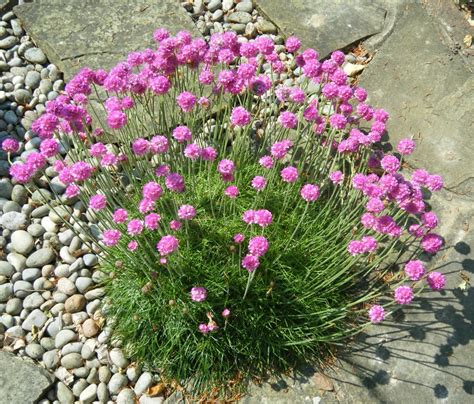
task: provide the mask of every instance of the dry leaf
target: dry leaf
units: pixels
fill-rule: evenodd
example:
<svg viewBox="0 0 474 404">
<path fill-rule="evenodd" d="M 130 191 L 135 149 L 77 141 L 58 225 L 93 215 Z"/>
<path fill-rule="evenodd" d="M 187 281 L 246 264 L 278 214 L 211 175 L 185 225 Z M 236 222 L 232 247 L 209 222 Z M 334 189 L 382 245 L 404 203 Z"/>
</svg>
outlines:
<svg viewBox="0 0 474 404">
<path fill-rule="evenodd" d="M 147 390 L 147 395 L 151 397 L 155 397 L 160 395 L 165 391 L 166 387 L 164 383 L 159 383 L 151 387 Z"/>
</svg>

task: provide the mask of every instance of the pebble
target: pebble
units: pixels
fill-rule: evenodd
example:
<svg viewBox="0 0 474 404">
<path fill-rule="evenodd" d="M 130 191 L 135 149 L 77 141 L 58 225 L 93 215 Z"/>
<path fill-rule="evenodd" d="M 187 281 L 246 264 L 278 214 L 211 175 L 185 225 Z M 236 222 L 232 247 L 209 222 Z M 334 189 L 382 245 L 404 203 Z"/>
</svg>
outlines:
<svg viewBox="0 0 474 404">
<path fill-rule="evenodd" d="M 3 211 L 4 213 L 15 212 L 21 212 L 21 206 L 16 202 L 12 201 L 8 201 L 3 204 Z"/>
<path fill-rule="evenodd" d="M 35 343 L 31 344 L 28 344 L 25 349 L 26 354 L 33 359 L 40 360 L 42 357 L 45 352 L 45 349 L 39 344 Z"/>
<path fill-rule="evenodd" d="M 0 198 L 10 199 L 13 189 L 13 187 L 7 178 L 3 178 L 1 179 L 0 180 Z"/>
<path fill-rule="evenodd" d="M 93 337 L 97 335 L 99 331 L 99 328 L 96 322 L 92 319 L 88 319 L 82 324 L 82 329 L 84 336 L 88 338 Z"/>
<path fill-rule="evenodd" d="M 208 3 L 207 8 L 210 12 L 213 12 L 220 8 L 222 4 L 222 1 L 220 0 L 212 0 Z"/>
<path fill-rule="evenodd" d="M 263 34 L 276 34 L 277 30 L 276 26 L 272 23 L 266 20 L 259 20 L 255 25 L 258 31 L 262 33 Z"/>
<path fill-rule="evenodd" d="M 80 293 L 84 293 L 93 283 L 92 279 L 88 277 L 78 277 L 75 283 L 77 288 Z"/>
<path fill-rule="evenodd" d="M 15 112 L 11 110 L 10 110 L 5 113 L 3 118 L 6 123 L 9 124 L 15 125 L 17 123 L 18 119 L 18 118 Z"/>
<path fill-rule="evenodd" d="M 222 10 L 220 9 L 218 9 L 212 14 L 211 19 L 213 21 L 220 21 L 223 17 L 224 14 Z"/>
<path fill-rule="evenodd" d="M 135 404 L 135 400 L 136 396 L 133 390 L 129 388 L 125 388 L 120 391 L 120 392 L 117 397 L 117 399 L 116 403 L 119 404 Z"/>
<path fill-rule="evenodd" d="M 4 334 L 14 338 L 20 338 L 24 337 L 25 333 L 21 326 L 17 325 L 18 326 L 13 326 L 8 329 Z"/>
<path fill-rule="evenodd" d="M 72 369 L 77 368 L 81 366 L 83 361 L 81 355 L 77 353 L 71 353 L 66 355 L 61 358 L 61 365 L 65 367 L 67 369 Z"/>
<path fill-rule="evenodd" d="M 237 11 L 239 12 L 234 12 L 228 16 L 228 22 L 246 24 L 252 21 L 252 18 L 250 14 L 245 12 Z"/>
<path fill-rule="evenodd" d="M 109 355 L 112 362 L 115 365 L 119 368 L 125 368 L 128 366 L 129 362 L 125 357 L 122 351 L 118 348 L 115 348 L 110 351 Z"/>
<path fill-rule="evenodd" d="M 46 205 L 44 205 L 34 209 L 31 214 L 32 218 L 42 218 L 48 215 L 49 211 L 49 207 Z M 46 232 L 46 229 L 45 230 Z"/>
<path fill-rule="evenodd" d="M 107 388 L 107 384 L 103 382 L 102 382 L 98 385 L 97 392 L 97 396 L 98 400 L 102 403 L 107 402 L 109 398 L 109 393 Z"/>
<path fill-rule="evenodd" d="M 222 3 L 222 9 L 224 12 L 228 12 L 233 6 L 234 1 L 232 0 L 223 0 Z"/>
<path fill-rule="evenodd" d="M 32 236 L 37 238 L 42 236 L 45 232 L 46 231 L 41 225 L 37 223 L 32 223 L 34 224 L 29 225 L 27 229 L 28 233 Z"/>
<path fill-rule="evenodd" d="M 101 297 L 105 295 L 105 290 L 102 288 L 97 288 L 86 292 L 85 297 L 88 300 L 94 300 Z"/>
<path fill-rule="evenodd" d="M 27 203 L 28 199 L 28 193 L 24 186 L 18 184 L 13 187 L 11 195 L 11 199 L 21 205 L 23 205 Z"/>
<path fill-rule="evenodd" d="M 237 10 L 235 11 L 240 11 L 250 13 L 252 13 L 253 9 L 253 6 L 252 1 L 243 1 L 239 3 L 238 3 L 235 9 Z"/>
<path fill-rule="evenodd" d="M 35 89 L 39 86 L 41 79 L 41 74 L 35 71 L 31 71 L 29 72 L 28 72 L 25 78 L 25 85 L 31 88 L 31 89 Z"/>
<path fill-rule="evenodd" d="M 45 55 L 41 49 L 35 47 L 28 49 L 24 54 L 25 58 L 30 62 L 34 63 L 43 64 L 47 61 L 47 59 Z"/>
<path fill-rule="evenodd" d="M 61 404 L 73 404 L 75 400 L 74 395 L 70 389 L 62 382 L 58 382 L 56 388 L 57 397 Z"/>
<path fill-rule="evenodd" d="M 108 384 L 108 388 L 111 394 L 118 394 L 121 389 L 126 385 L 128 380 L 125 375 L 124 375 L 120 373 L 115 373 L 111 378 Z"/>
<path fill-rule="evenodd" d="M 57 367 L 59 363 L 59 352 L 57 349 L 53 349 L 48 351 L 43 354 L 42 360 L 45 365 L 47 369 L 53 369 Z"/>
<path fill-rule="evenodd" d="M 40 269 L 36 268 L 26 268 L 22 273 L 22 279 L 28 282 L 33 282 L 39 278 L 40 278 L 41 274 L 41 273 Z"/>
<path fill-rule="evenodd" d="M 144 372 L 139 378 L 136 383 L 134 388 L 135 394 L 139 395 L 143 394 L 151 385 L 153 381 L 153 378 L 150 372 Z"/>
<path fill-rule="evenodd" d="M 367 65 L 362 65 L 350 63 L 346 63 L 343 67 L 344 72 L 350 77 L 353 77 L 363 71 L 366 66 Z"/>
<path fill-rule="evenodd" d="M 96 384 L 99 382 L 98 377 L 98 372 L 97 368 L 92 368 L 86 380 L 87 380 L 88 383 L 92 384 Z"/>
<path fill-rule="evenodd" d="M 14 93 L 14 97 L 15 101 L 19 104 L 24 105 L 29 103 L 32 97 L 32 95 L 30 91 L 23 89 L 16 89 Z"/>
<path fill-rule="evenodd" d="M 23 304 L 21 299 L 17 298 L 13 298 L 9 300 L 8 301 L 5 309 L 6 313 L 7 313 L 14 316 L 19 314 L 23 308 Z"/>
<path fill-rule="evenodd" d="M 19 280 L 15 282 L 13 290 L 16 297 L 24 299 L 25 297 L 34 291 L 33 285 L 29 282 L 23 280 Z"/>
<path fill-rule="evenodd" d="M 91 359 L 94 355 L 94 350 L 96 346 L 96 342 L 94 339 L 90 338 L 91 339 L 87 339 L 83 346 L 81 350 L 81 355 L 83 359 L 87 360 Z"/>
<path fill-rule="evenodd" d="M 69 354 L 72 353 L 81 353 L 83 345 L 83 343 L 81 342 L 73 342 L 66 344 L 61 350 L 61 354 L 64 356 Z"/>
<path fill-rule="evenodd" d="M 60 278 L 57 284 L 57 290 L 67 295 L 73 295 L 76 291 L 77 290 L 75 286 L 74 282 L 67 278 Z"/>
<path fill-rule="evenodd" d="M 55 338 L 55 347 L 59 349 L 63 347 L 68 343 L 77 339 L 77 334 L 73 331 L 68 329 L 64 329 L 64 330 L 59 331 Z"/>
<path fill-rule="evenodd" d="M 10 263 L 6 261 L 0 261 L 0 275 L 7 277 L 11 277 L 15 272 L 15 270 L 14 266 Z"/>
<path fill-rule="evenodd" d="M 74 385 L 72 390 L 74 395 L 77 397 L 81 396 L 80 395 L 85 389 L 88 385 L 87 381 L 84 379 L 79 379 Z"/>
<path fill-rule="evenodd" d="M 84 308 L 86 304 L 86 300 L 84 296 L 80 294 L 75 294 L 70 297 L 66 299 L 64 303 L 64 307 L 67 313 L 75 313 L 79 312 L 84 309 Z M 64 279 L 68 279 L 66 278 L 61 278 Z"/>
<path fill-rule="evenodd" d="M 97 390 L 97 385 L 95 384 L 91 384 L 86 388 L 82 391 L 79 398 L 81 402 L 82 403 L 86 404 L 87 403 L 91 403 L 96 398 Z"/>
<path fill-rule="evenodd" d="M 58 236 L 59 240 L 61 243 L 62 244 L 68 246 L 70 245 L 72 240 L 74 237 L 74 232 L 70 229 L 67 230 L 59 233 Z"/>
<path fill-rule="evenodd" d="M 12 233 L 11 238 L 12 246 L 15 251 L 23 255 L 27 255 L 34 247 L 34 240 L 32 236 L 26 231 L 22 230 L 17 230 Z"/>
<path fill-rule="evenodd" d="M 45 323 L 46 323 L 47 319 L 46 315 L 40 310 L 39 309 L 35 309 L 30 313 L 24 321 L 22 325 L 23 330 L 31 331 L 33 326 L 35 326 L 40 329 L 42 328 Z"/>
<path fill-rule="evenodd" d="M 56 256 L 53 249 L 49 248 L 43 248 L 36 251 L 27 258 L 26 265 L 29 267 L 42 267 L 42 266 L 50 263 L 53 262 Z"/>
<path fill-rule="evenodd" d="M 25 297 L 23 301 L 23 306 L 24 308 L 29 310 L 39 308 L 44 301 L 44 300 L 40 293 L 36 292 Z"/>
<path fill-rule="evenodd" d="M 156 397 L 151 397 L 144 395 L 142 395 L 139 400 L 139 404 L 162 404 L 164 401 L 164 397 L 160 396 Z"/>
<path fill-rule="evenodd" d="M 9 36 L 0 40 L 0 48 L 3 49 L 8 49 L 12 47 L 18 43 L 18 38 L 14 36 Z"/>
</svg>

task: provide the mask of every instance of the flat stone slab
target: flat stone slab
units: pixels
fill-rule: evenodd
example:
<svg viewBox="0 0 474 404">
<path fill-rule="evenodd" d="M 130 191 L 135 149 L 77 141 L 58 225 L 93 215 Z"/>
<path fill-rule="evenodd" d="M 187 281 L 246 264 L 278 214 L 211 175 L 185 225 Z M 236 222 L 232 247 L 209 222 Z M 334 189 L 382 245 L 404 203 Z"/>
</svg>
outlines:
<svg viewBox="0 0 474 404">
<path fill-rule="evenodd" d="M 42 0 L 41 2 L 27 3 L 13 8 L 25 29 L 35 42 L 45 53 L 50 61 L 58 66 L 67 80 L 83 67 L 87 66 L 93 69 L 101 68 L 108 69 L 124 58 L 127 53 L 155 45 L 152 36 L 155 29 L 162 27 L 167 29 L 174 34 L 181 30 L 191 31 L 195 37 L 200 35 L 194 24 L 179 3 L 173 0 L 142 0 L 138 1 L 120 0 L 109 0 L 91 1 L 86 4 L 80 1 L 62 0 Z"/>
<path fill-rule="evenodd" d="M 402 138 L 413 136 L 417 144 L 417 148 L 407 161 L 415 167 L 423 167 L 433 172 L 443 175 L 447 187 L 453 191 L 474 198 L 474 118 L 474 74 L 462 58 L 452 51 L 448 44 L 443 43 L 441 29 L 419 4 L 409 3 L 396 24 L 392 34 L 383 45 L 361 75 L 359 84 L 367 89 L 369 94 L 369 103 L 387 110 L 391 116 L 387 128 L 392 144 Z"/>
<path fill-rule="evenodd" d="M 317 50 L 322 58 L 326 56 L 336 49 L 342 49 L 363 39 L 383 31 L 386 10 L 371 0 L 356 0 L 346 1 L 324 0 L 256 0 L 257 6 L 285 35 L 296 34 L 302 41 L 303 47 L 311 47 Z"/>
<path fill-rule="evenodd" d="M 53 378 L 50 373 L 29 361 L 23 360 L 9 353 L 0 350 L 0 404 L 25 403 L 34 403 L 41 399 L 53 383 Z"/>
</svg>

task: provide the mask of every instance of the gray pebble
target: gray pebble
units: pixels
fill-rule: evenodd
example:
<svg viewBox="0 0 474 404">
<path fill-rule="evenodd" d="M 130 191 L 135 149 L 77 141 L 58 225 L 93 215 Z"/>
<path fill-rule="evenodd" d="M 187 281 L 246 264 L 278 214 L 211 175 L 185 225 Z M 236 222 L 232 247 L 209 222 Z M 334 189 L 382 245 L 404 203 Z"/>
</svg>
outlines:
<svg viewBox="0 0 474 404">
<path fill-rule="evenodd" d="M 44 301 L 44 300 L 40 293 L 36 292 L 29 295 L 24 299 L 23 303 L 23 307 L 28 310 L 35 309 L 41 306 L 41 305 Z"/>
<path fill-rule="evenodd" d="M 216 9 L 218 10 L 214 11 L 211 17 L 211 20 L 214 21 L 220 21 L 223 17 L 223 11 L 220 9 Z"/>
<path fill-rule="evenodd" d="M 15 269 L 13 266 L 13 265 L 6 261 L 0 261 L 0 275 L 8 277 L 10 277 L 15 273 Z"/>
<path fill-rule="evenodd" d="M 255 24 L 258 31 L 262 33 L 263 34 L 276 34 L 277 30 L 276 26 L 272 23 L 266 20 L 260 20 Z"/>
<path fill-rule="evenodd" d="M 82 403 L 87 404 L 93 402 L 96 397 L 97 390 L 97 386 L 96 384 L 92 384 L 82 391 L 79 398 L 81 402 Z"/>
<path fill-rule="evenodd" d="M 120 373 L 115 373 L 111 378 L 108 384 L 108 387 L 111 394 L 118 394 L 121 389 L 126 385 L 128 380 L 125 375 L 124 375 Z"/>
<path fill-rule="evenodd" d="M 0 303 L 7 302 L 8 299 L 13 295 L 13 291 L 12 284 L 10 283 L 6 283 L 1 285 L 0 286 Z"/>
<path fill-rule="evenodd" d="M 70 389 L 62 382 L 58 382 L 56 386 L 57 397 L 58 399 L 61 404 L 73 404 L 75 400 L 74 395 Z"/>
<path fill-rule="evenodd" d="M 15 252 L 8 254 L 7 259 L 10 264 L 14 267 L 16 271 L 22 271 L 25 267 L 26 269 L 26 259 L 27 258 L 22 255 Z"/>
<path fill-rule="evenodd" d="M 15 282 L 13 290 L 16 297 L 22 298 L 23 299 L 28 295 L 34 291 L 34 289 L 31 283 L 23 280 L 19 280 Z"/>
<path fill-rule="evenodd" d="M 74 385 L 72 390 L 74 395 L 77 397 L 79 397 L 83 390 L 87 387 L 88 383 L 87 382 L 85 379 L 79 379 Z"/>
<path fill-rule="evenodd" d="M 29 225 L 27 229 L 28 233 L 34 237 L 40 237 L 45 233 L 45 229 L 39 224 L 38 223 L 34 223 L 30 225 Z"/>
<path fill-rule="evenodd" d="M 13 232 L 11 236 L 11 240 L 13 249 L 20 254 L 27 255 L 34 247 L 34 240 L 32 236 L 26 231 L 22 230 L 18 230 Z"/>
<path fill-rule="evenodd" d="M 80 354 L 76 353 L 71 353 L 62 357 L 61 361 L 61 365 L 65 367 L 67 369 L 72 369 L 80 367 L 82 364 L 82 358 Z"/>
<path fill-rule="evenodd" d="M 222 4 L 222 1 L 220 0 L 212 0 L 208 3 L 207 8 L 210 12 L 213 12 L 220 8 Z"/>
<path fill-rule="evenodd" d="M 43 348 L 48 351 L 54 349 L 54 339 L 49 337 L 43 337 L 42 339 L 41 337 L 40 343 Z"/>
<path fill-rule="evenodd" d="M 228 22 L 246 24 L 252 21 L 252 18 L 250 14 L 245 12 L 237 11 L 239 12 L 234 12 L 228 16 Z"/>
<path fill-rule="evenodd" d="M 13 187 L 11 195 L 11 199 L 21 205 L 23 205 L 27 203 L 28 199 L 28 193 L 24 186 L 18 184 Z"/>
<path fill-rule="evenodd" d="M 47 61 L 46 57 L 41 49 L 33 47 L 27 50 L 26 51 L 24 55 L 26 59 L 30 62 L 34 63 L 43 64 Z"/>
<path fill-rule="evenodd" d="M 21 206 L 16 202 L 12 201 L 8 201 L 4 203 L 3 207 L 3 211 L 4 213 L 15 212 L 21 212 Z M 2 217 L 3 219 L 3 216 Z"/>
<path fill-rule="evenodd" d="M 21 326 L 17 325 L 9 328 L 4 334 L 14 338 L 20 338 L 24 337 L 25 333 Z"/>
<path fill-rule="evenodd" d="M 14 316 L 19 314 L 21 311 L 23 307 L 22 300 L 18 298 L 13 298 L 7 301 L 5 312 L 9 314 Z"/>
<path fill-rule="evenodd" d="M 253 9 L 253 6 L 252 1 L 242 1 L 236 5 L 236 11 L 240 11 L 250 13 L 252 13 Z"/>
<path fill-rule="evenodd" d="M 76 280 L 75 284 L 77 288 L 80 293 L 84 293 L 93 283 L 92 279 L 87 277 L 80 277 Z"/>
<path fill-rule="evenodd" d="M 136 383 L 134 388 L 135 394 L 139 395 L 143 394 L 151 385 L 153 381 L 153 378 L 150 372 L 144 372 L 139 378 Z"/>
<path fill-rule="evenodd" d="M 87 267 L 92 267 L 98 264 L 98 259 L 97 255 L 93 254 L 85 254 L 83 257 L 84 262 Z"/>
<path fill-rule="evenodd" d="M 73 282 L 67 278 L 60 278 L 57 284 L 57 290 L 67 295 L 71 295 L 75 293 L 76 292 L 76 288 Z"/>
<path fill-rule="evenodd" d="M 119 368 L 125 368 L 128 366 L 129 362 L 125 357 L 122 351 L 118 348 L 115 348 L 110 351 L 109 355 L 112 362 L 115 365 Z"/>
<path fill-rule="evenodd" d="M 97 397 L 100 402 L 107 402 L 109 398 L 109 394 L 106 383 L 102 382 L 98 385 L 97 392 Z"/>
<path fill-rule="evenodd" d="M 74 331 L 66 329 L 59 331 L 55 338 L 55 347 L 59 349 L 66 345 L 68 343 L 77 339 L 77 335 Z"/>
<path fill-rule="evenodd" d="M 99 383 L 98 372 L 97 368 L 92 368 L 86 380 L 87 380 L 87 382 L 91 384 L 95 384 Z"/>
<path fill-rule="evenodd" d="M 33 202 L 42 203 L 51 201 L 53 199 L 53 195 L 50 190 L 42 189 L 37 189 L 32 193 L 31 198 Z M 49 211 L 49 206 L 48 209 Z"/>
<path fill-rule="evenodd" d="M 41 79 L 41 74 L 35 71 L 31 71 L 29 72 L 28 72 L 25 78 L 25 85 L 31 88 L 31 89 L 35 89 L 39 86 Z"/>
<path fill-rule="evenodd" d="M 6 178 L 2 178 L 0 181 L 0 198 L 10 199 L 12 193 L 13 187 L 9 180 Z"/>
<path fill-rule="evenodd" d="M 14 36 L 9 36 L 0 40 L 0 49 L 8 49 L 12 47 L 18 43 L 18 38 Z"/>
<path fill-rule="evenodd" d="M 232 0 L 223 0 L 222 3 L 222 10 L 225 12 L 229 11 L 233 6 L 234 1 Z"/>
<path fill-rule="evenodd" d="M 36 251 L 27 258 L 26 265 L 29 267 L 41 267 L 54 261 L 56 257 L 53 249 L 49 248 L 43 248 Z"/>
<path fill-rule="evenodd" d="M 57 367 L 59 363 L 59 352 L 57 349 L 53 349 L 44 353 L 42 359 L 43 362 L 48 369 L 53 369 Z"/>
<path fill-rule="evenodd" d="M 14 111 L 10 110 L 5 113 L 3 118 L 7 124 L 11 124 L 14 125 L 18 122 L 18 118 Z"/>
<path fill-rule="evenodd" d="M 83 347 L 83 343 L 81 342 L 73 342 L 66 344 L 61 350 L 61 354 L 64 356 L 69 354 L 72 353 L 81 353 L 82 347 Z"/>
<path fill-rule="evenodd" d="M 41 344 L 34 343 L 26 346 L 25 352 L 26 352 L 28 356 L 32 358 L 32 359 L 40 360 L 45 352 L 44 348 L 40 345 Z"/>
<path fill-rule="evenodd" d="M 98 373 L 99 381 L 104 383 L 108 383 L 111 377 L 111 373 L 112 374 L 108 366 L 101 366 L 99 369 Z"/>
<path fill-rule="evenodd" d="M 31 214 L 32 218 L 42 218 L 48 215 L 49 213 L 49 208 L 47 205 L 43 205 L 33 210 Z M 45 230 L 46 232 L 46 229 Z"/>
<path fill-rule="evenodd" d="M 32 97 L 32 95 L 30 91 L 23 89 L 16 89 L 14 93 L 14 98 L 17 103 L 22 104 L 28 104 L 30 101 Z"/>
<path fill-rule="evenodd" d="M 25 320 L 22 325 L 23 330 L 31 331 L 33 326 L 35 326 L 38 328 L 42 328 L 45 323 L 46 323 L 47 319 L 46 315 L 40 310 L 38 309 L 34 309 L 28 316 Z"/>
<path fill-rule="evenodd" d="M 39 268 L 26 268 L 22 273 L 22 279 L 28 282 L 33 282 L 37 280 L 41 276 L 41 272 Z"/>
<path fill-rule="evenodd" d="M 120 392 L 117 397 L 117 404 L 134 404 L 135 402 L 136 395 L 135 395 L 134 391 L 129 388 L 125 388 L 120 391 Z"/>
</svg>

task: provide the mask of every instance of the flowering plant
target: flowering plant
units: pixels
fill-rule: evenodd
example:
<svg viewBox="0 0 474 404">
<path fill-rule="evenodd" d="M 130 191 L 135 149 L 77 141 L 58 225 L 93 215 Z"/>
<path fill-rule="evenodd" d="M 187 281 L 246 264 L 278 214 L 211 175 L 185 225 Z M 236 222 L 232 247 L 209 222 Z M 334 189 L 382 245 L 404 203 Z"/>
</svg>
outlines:
<svg viewBox="0 0 474 404">
<path fill-rule="evenodd" d="M 218 386 L 225 388 L 230 380 L 289 368 L 303 361 L 322 361 L 333 347 L 368 324 L 381 322 L 394 304 L 409 304 L 424 284 L 436 290 L 444 286 L 443 274 L 428 271 L 418 257 L 420 250 L 432 255 L 442 247 L 442 238 L 433 232 L 438 217 L 425 206 L 422 189 L 441 190 L 442 178 L 419 168 L 408 178 L 400 172 L 403 157 L 413 152 L 414 141 L 402 139 L 395 154 L 385 154 L 380 146 L 389 114 L 366 103 L 367 91 L 350 85 L 342 67 L 344 56 L 339 50 L 322 63 L 314 49 L 300 50 L 300 41 L 292 36 L 279 48 L 267 37 L 240 43 L 234 33 L 213 34 L 209 44 L 182 31 L 173 37 L 162 28 L 153 34 L 158 48 L 132 53 L 110 71 L 83 69 L 67 85 L 63 94 L 47 104 L 46 112 L 32 126 L 42 141 L 39 152 L 31 152 L 14 162 L 9 171 L 16 182 L 32 184 L 51 179 L 42 172 L 49 162 L 66 188 L 61 202 L 83 208 L 81 217 L 71 217 L 67 224 L 102 257 L 101 271 L 107 272 L 107 315 L 131 355 L 160 371 L 163 377 L 192 382 L 196 393 Z M 19 146 L 10 141 L 2 145 L 7 152 L 15 153 Z M 395 270 L 392 264 L 404 256 L 404 270 Z M 103 102 L 90 101 L 92 95 Z"/>
</svg>

